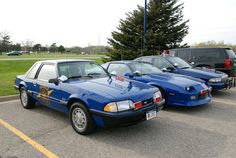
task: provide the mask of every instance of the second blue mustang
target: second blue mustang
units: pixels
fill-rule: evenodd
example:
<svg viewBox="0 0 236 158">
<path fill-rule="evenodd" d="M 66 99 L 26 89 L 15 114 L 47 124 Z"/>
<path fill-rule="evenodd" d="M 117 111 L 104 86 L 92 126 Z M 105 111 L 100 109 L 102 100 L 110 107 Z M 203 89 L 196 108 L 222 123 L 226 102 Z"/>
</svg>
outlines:
<svg viewBox="0 0 236 158">
<path fill-rule="evenodd" d="M 107 69 L 111 74 L 116 75 L 124 76 L 127 78 L 138 81 L 144 82 L 150 85 L 157 87 L 161 90 L 162 94 L 166 101 L 166 105 L 185 106 L 195 106 L 202 105 L 206 104 L 210 102 L 212 97 L 211 94 L 211 88 L 205 85 L 204 81 L 193 78 L 185 77 L 183 75 L 179 75 L 168 73 L 162 73 L 159 69 L 155 67 L 150 64 L 136 61 L 115 61 L 113 62 L 109 62 L 102 65 L 105 69 Z"/>
</svg>

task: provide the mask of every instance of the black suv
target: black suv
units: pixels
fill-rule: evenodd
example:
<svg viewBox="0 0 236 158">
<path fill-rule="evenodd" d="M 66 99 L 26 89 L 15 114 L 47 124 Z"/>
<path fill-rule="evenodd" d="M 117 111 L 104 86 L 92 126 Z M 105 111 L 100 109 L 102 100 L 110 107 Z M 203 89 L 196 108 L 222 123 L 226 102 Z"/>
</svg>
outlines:
<svg viewBox="0 0 236 158">
<path fill-rule="evenodd" d="M 169 54 L 172 56 L 176 56 L 181 58 L 187 61 L 196 67 L 206 67 L 213 68 L 220 71 L 227 73 L 230 77 L 232 77 L 236 76 L 236 56 L 234 52 L 229 48 L 225 48 L 221 47 L 219 48 L 215 47 L 217 48 L 185 48 L 171 49 L 169 50 Z"/>
</svg>

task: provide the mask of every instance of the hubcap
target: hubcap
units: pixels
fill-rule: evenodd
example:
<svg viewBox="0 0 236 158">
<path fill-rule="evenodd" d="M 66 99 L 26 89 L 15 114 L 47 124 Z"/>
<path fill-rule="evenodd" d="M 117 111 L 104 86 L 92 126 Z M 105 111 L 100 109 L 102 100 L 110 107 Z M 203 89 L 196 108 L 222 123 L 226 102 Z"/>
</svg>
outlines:
<svg viewBox="0 0 236 158">
<path fill-rule="evenodd" d="M 86 115 L 82 109 L 80 108 L 75 108 L 72 113 L 72 119 L 73 123 L 78 130 L 81 131 L 85 130 L 85 129 L 87 125 L 87 120 Z"/>
<path fill-rule="evenodd" d="M 26 92 L 27 91 L 23 90 L 21 92 L 21 99 L 23 106 L 26 106 L 28 101 L 28 97 Z"/>
</svg>

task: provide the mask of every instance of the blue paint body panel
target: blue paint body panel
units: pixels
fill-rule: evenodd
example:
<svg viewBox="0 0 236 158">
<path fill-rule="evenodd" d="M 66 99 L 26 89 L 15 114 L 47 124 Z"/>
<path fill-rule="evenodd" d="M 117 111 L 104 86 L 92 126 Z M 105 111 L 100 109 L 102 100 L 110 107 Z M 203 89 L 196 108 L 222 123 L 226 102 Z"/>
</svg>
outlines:
<svg viewBox="0 0 236 158">
<path fill-rule="evenodd" d="M 127 100 L 132 100 L 134 103 L 150 99 L 153 99 L 153 94 L 160 90 L 155 87 L 139 82 L 128 80 L 126 79 L 122 81 L 110 76 L 92 78 L 84 79 L 78 79 L 68 80 L 64 82 L 59 82 L 58 84 L 41 81 L 37 80 L 36 78 L 32 79 L 28 78 L 27 73 L 24 75 L 19 75 L 16 77 L 15 86 L 19 90 L 22 85 L 27 89 L 28 93 L 33 99 L 40 104 L 44 105 L 57 110 L 64 113 L 68 114 L 70 109 L 69 107 L 69 103 L 73 98 L 85 104 L 92 116 L 92 118 L 99 127 L 105 127 L 106 125 L 104 121 L 104 108 L 108 103 Z M 52 60 L 48 61 L 44 61 L 36 62 L 41 64 L 48 63 L 56 64 L 56 68 L 59 63 L 70 62 L 84 62 L 84 60 Z M 116 119 L 122 118 L 126 118 L 127 114 L 131 116 L 138 113 L 134 110 L 129 110 L 129 112 L 118 112 L 120 117 L 115 116 Z M 162 107 L 162 103 L 157 105 L 153 102 L 149 107 L 157 110 Z M 88 62 L 95 62 L 93 61 L 85 61 Z M 143 109 L 144 113 L 146 111 Z M 95 110 L 97 112 L 92 112 Z M 112 118 L 112 115 L 109 116 Z"/>
<path fill-rule="evenodd" d="M 161 73 L 140 75 L 135 75 L 131 77 L 129 76 L 125 76 L 126 78 L 141 82 L 161 88 L 164 92 L 167 98 L 167 105 L 182 106 L 194 106 L 203 105 L 208 103 L 211 101 L 212 97 L 208 86 L 206 86 L 204 81 L 194 78 L 182 75 L 175 74 L 169 73 L 165 73 L 159 72 Z M 126 66 L 130 68 L 130 71 L 132 71 L 130 65 L 133 62 L 138 62 L 136 61 L 117 61 L 113 62 L 109 62 L 102 65 L 105 69 L 109 70 L 109 65 L 112 64 L 116 64 L 118 63 L 128 65 Z M 200 94 L 202 90 L 206 90 L 207 92 L 206 96 L 202 99 Z M 192 87 L 192 91 L 187 91 L 186 88 L 188 87 Z M 196 99 L 191 99 L 191 95 L 196 97 Z"/>
</svg>

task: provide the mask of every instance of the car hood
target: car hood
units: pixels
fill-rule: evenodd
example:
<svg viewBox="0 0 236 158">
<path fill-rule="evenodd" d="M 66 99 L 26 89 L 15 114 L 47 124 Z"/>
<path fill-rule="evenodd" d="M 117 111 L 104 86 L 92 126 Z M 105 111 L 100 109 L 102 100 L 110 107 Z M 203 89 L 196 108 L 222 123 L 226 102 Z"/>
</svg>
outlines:
<svg viewBox="0 0 236 158">
<path fill-rule="evenodd" d="M 70 81 L 70 84 L 74 84 L 75 87 L 81 88 L 93 93 L 96 93 L 105 97 L 111 96 L 109 97 L 112 98 L 116 101 L 123 100 L 130 100 L 130 99 L 135 102 L 152 98 L 154 93 L 159 90 L 157 88 L 150 86 L 140 82 L 132 81 L 123 78 L 124 80 L 117 79 L 116 77 L 105 77 L 101 78 L 98 78 L 86 80 L 78 80 Z"/>
<path fill-rule="evenodd" d="M 175 74 L 169 73 L 160 73 L 156 74 L 151 74 L 145 75 L 143 76 L 150 80 L 151 78 L 154 81 L 159 81 L 157 80 L 167 82 L 170 84 L 177 85 L 175 86 L 182 87 L 187 87 L 197 85 L 203 83 L 204 81 L 182 75 Z"/>
<path fill-rule="evenodd" d="M 222 72 L 214 70 L 215 69 L 201 68 L 188 68 L 186 69 L 179 69 L 179 72 L 184 75 L 188 75 L 193 77 L 198 78 L 205 80 L 208 80 L 212 78 L 221 78 L 226 76 L 226 74 Z"/>
</svg>

